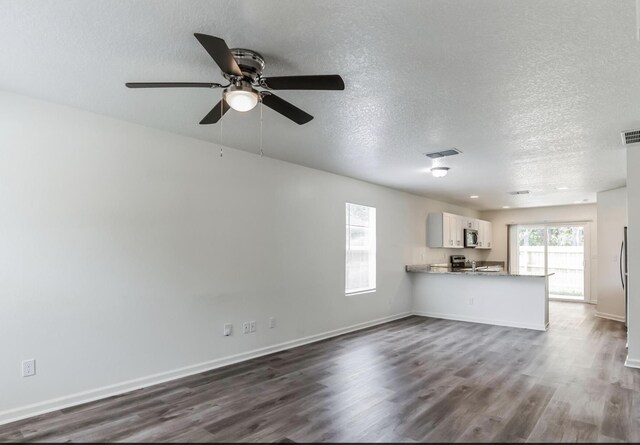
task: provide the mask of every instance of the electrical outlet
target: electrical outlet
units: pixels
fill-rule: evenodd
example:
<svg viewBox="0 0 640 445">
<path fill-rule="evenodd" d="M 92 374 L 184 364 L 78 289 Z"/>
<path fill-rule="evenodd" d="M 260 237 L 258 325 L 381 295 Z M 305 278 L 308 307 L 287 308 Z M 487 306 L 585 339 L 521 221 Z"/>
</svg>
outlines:
<svg viewBox="0 0 640 445">
<path fill-rule="evenodd" d="M 224 336 L 230 336 L 232 332 L 232 324 L 226 323 L 228 324 L 224 324 L 224 328 L 223 333 Z"/>
<path fill-rule="evenodd" d="M 275 317 L 271 317 L 269 320 L 269 328 L 272 329 L 276 327 L 276 321 Z"/>
<path fill-rule="evenodd" d="M 256 332 L 256 321 L 250 321 L 250 332 Z"/>
<path fill-rule="evenodd" d="M 35 363 L 35 359 L 28 359 L 30 360 L 26 360 L 22 361 L 22 376 L 25 377 L 34 376 L 36 373 Z"/>
</svg>

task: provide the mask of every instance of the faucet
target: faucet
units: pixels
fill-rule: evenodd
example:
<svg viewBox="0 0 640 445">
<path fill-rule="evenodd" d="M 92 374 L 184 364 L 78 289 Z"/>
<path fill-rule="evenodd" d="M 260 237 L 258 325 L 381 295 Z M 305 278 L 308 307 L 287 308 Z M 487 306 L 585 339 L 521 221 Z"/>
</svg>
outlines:
<svg viewBox="0 0 640 445">
<path fill-rule="evenodd" d="M 476 262 L 477 261 L 473 260 L 471 261 L 472 271 L 473 272 L 477 271 L 476 270 Z"/>
</svg>

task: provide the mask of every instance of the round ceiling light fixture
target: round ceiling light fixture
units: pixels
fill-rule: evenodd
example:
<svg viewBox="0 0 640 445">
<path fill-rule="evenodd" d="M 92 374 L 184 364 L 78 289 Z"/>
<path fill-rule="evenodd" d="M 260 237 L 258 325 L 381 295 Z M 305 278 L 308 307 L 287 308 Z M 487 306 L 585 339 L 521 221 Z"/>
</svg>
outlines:
<svg viewBox="0 0 640 445">
<path fill-rule="evenodd" d="M 250 86 L 242 85 L 237 86 L 233 85 L 226 89 L 224 95 L 224 99 L 232 109 L 241 112 L 249 111 L 255 107 L 259 101 L 258 93 Z"/>
<path fill-rule="evenodd" d="M 450 168 L 446 167 L 435 167 L 430 169 L 431 172 L 434 177 L 442 177 L 446 176 Z"/>
</svg>

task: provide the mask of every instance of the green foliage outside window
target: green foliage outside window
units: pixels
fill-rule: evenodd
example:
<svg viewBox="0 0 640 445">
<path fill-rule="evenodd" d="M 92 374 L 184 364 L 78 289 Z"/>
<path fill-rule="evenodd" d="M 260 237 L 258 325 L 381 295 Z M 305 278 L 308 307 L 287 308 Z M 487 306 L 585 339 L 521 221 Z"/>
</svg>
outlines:
<svg viewBox="0 0 640 445">
<path fill-rule="evenodd" d="M 584 245 L 584 227 L 564 226 L 562 227 L 551 227 L 547 229 L 548 233 L 548 246 L 580 246 Z M 521 228 L 518 232 L 519 246 L 544 246 L 544 229 L 538 228 Z"/>
</svg>

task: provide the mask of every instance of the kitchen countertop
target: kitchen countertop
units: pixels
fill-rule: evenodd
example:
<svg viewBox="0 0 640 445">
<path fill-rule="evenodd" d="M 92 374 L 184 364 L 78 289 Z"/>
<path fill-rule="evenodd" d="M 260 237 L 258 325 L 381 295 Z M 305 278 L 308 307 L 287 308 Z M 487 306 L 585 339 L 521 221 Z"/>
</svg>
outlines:
<svg viewBox="0 0 640 445">
<path fill-rule="evenodd" d="M 480 276 L 484 275 L 491 276 L 525 277 L 547 277 L 554 274 L 553 273 L 544 275 L 528 275 L 517 273 L 512 273 L 504 270 L 500 271 L 490 271 L 476 270 L 476 272 L 456 269 L 452 269 L 450 265 L 442 264 L 436 264 L 434 265 L 427 264 L 423 265 L 406 265 L 406 272 L 419 273 L 441 274 L 462 275 L 475 275 Z M 488 265 L 488 267 L 492 267 L 492 265 Z M 480 267 L 487 267 L 485 266 L 477 266 Z"/>
</svg>

